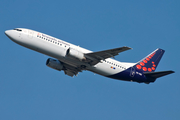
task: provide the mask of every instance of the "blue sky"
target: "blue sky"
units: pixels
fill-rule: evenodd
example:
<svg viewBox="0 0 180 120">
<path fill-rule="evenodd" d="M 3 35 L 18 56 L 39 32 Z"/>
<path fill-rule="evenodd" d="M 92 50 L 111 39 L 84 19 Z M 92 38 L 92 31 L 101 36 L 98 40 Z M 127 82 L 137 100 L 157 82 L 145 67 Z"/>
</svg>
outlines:
<svg viewBox="0 0 180 120">
<path fill-rule="evenodd" d="M 134 1 L 116 0 L 93 0 L 89 1 L 83 0 L 78 0 L 74 1 L 68 0 L 51 1 L 35 0 L 28 1 L 24 0 L 0 0 L 0 28 L 1 44 L 0 51 L 1 57 L 0 68 L 0 120 L 37 120 L 41 119 L 46 120 L 52 119 L 57 120 L 61 119 L 66 120 L 120 120 L 118 119 L 133 120 L 137 119 L 140 120 L 180 120 L 180 83 L 179 76 L 180 28 L 180 18 L 179 11 L 180 1 L 176 0 L 138 0 Z M 64 72 L 60 72 L 47 67 L 45 63 L 49 57 L 23 47 L 16 44 L 10 40 L 5 36 L 4 31 L 10 29 L 18 28 L 18 27 L 31 29 L 42 32 L 88 49 L 93 51 L 97 51 L 126 46 L 132 47 L 134 49 L 122 53 L 114 58 L 120 61 L 137 62 L 157 48 L 161 48 L 166 51 L 156 71 L 169 70 L 173 70 L 177 73 L 160 78 L 154 83 L 148 85 L 121 81 L 111 79 L 86 71 L 84 71 L 74 78 L 64 75 Z"/>
</svg>

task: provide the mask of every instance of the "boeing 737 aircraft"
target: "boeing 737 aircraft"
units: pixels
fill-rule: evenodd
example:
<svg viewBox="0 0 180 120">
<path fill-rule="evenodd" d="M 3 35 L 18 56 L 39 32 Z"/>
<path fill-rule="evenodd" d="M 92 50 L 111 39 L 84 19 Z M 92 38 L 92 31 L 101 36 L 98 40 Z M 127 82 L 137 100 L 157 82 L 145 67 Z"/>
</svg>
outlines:
<svg viewBox="0 0 180 120">
<path fill-rule="evenodd" d="M 154 51 L 150 54 L 138 62 L 134 63 L 120 62 L 116 60 L 111 58 L 117 55 L 121 52 L 131 49 L 130 47 L 123 47 L 107 50 L 95 52 L 91 51 L 64 41 L 45 34 L 43 33 L 28 29 L 20 28 L 15 28 L 17 29 L 9 30 L 5 31 L 5 34 L 13 41 L 18 44 L 28 48 L 52 57 L 47 59 L 46 64 L 49 67 L 59 71 L 63 70 L 65 74 L 71 76 L 71 77 L 75 76 L 80 72 L 84 70 L 88 70 L 101 75 L 107 77 L 120 80 L 137 82 L 140 83 L 146 83 L 148 84 L 155 81 L 158 78 L 175 72 L 173 71 L 165 71 L 155 72 L 159 62 L 165 51 L 159 48 Z"/>
</svg>

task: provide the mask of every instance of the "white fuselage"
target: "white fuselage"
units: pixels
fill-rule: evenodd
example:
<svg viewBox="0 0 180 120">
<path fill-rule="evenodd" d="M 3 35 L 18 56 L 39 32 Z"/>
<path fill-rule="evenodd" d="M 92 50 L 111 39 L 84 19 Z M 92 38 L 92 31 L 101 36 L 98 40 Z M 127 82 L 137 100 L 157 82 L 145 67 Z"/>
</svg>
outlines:
<svg viewBox="0 0 180 120">
<path fill-rule="evenodd" d="M 88 64 L 76 59 L 72 59 L 68 57 L 66 57 L 67 50 L 70 48 L 72 48 L 79 51 L 83 53 L 89 53 L 93 52 L 89 50 L 83 48 L 64 41 L 50 36 L 39 32 L 28 29 L 21 28 L 22 31 L 14 30 L 9 30 L 5 32 L 8 37 L 16 43 L 28 48 L 44 54 L 52 57 L 57 59 L 62 62 L 74 67 L 78 67 L 80 65 L 84 65 L 87 67 L 86 69 L 93 72 L 101 75 L 106 76 L 112 75 L 123 71 L 134 65 L 136 64 L 134 63 L 128 63 L 120 62 L 110 58 L 103 60 L 95 65 L 92 66 Z"/>
</svg>

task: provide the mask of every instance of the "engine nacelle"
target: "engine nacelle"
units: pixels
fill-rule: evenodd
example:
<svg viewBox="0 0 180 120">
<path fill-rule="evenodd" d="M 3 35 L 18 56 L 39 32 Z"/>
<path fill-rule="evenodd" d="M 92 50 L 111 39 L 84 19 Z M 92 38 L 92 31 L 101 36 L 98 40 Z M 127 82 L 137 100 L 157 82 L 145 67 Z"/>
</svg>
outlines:
<svg viewBox="0 0 180 120">
<path fill-rule="evenodd" d="M 47 66 L 56 70 L 60 71 L 64 68 L 63 67 L 62 63 L 58 60 L 50 58 L 48 58 L 46 62 L 46 64 Z"/>
<path fill-rule="evenodd" d="M 77 50 L 70 48 L 67 50 L 67 56 L 69 56 L 79 59 L 81 61 L 87 59 L 83 56 L 85 55 L 81 52 L 80 52 Z"/>
</svg>

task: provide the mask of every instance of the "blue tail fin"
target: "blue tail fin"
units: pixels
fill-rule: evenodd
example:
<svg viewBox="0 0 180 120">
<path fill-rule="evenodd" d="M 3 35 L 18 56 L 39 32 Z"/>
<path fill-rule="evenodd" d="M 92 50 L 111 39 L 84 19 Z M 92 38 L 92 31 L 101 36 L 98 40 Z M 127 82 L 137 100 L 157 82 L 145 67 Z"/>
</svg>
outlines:
<svg viewBox="0 0 180 120">
<path fill-rule="evenodd" d="M 159 49 L 157 49 L 153 52 L 140 61 L 135 65 L 137 69 L 142 70 L 144 72 L 154 72 L 156 69 L 158 65 L 158 64 L 162 57 L 165 51 L 161 49 L 157 48 Z"/>
</svg>

